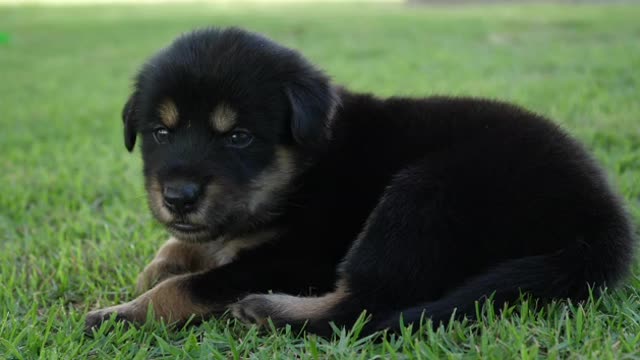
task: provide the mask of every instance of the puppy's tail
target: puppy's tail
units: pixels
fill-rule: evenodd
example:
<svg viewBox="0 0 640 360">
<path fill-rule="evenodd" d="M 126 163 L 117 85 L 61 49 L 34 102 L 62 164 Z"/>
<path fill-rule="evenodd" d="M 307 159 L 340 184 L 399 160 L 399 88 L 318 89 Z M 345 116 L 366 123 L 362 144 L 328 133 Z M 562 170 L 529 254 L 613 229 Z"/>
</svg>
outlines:
<svg viewBox="0 0 640 360">
<path fill-rule="evenodd" d="M 572 250 L 565 250 L 555 254 L 525 257 L 505 262 L 470 280 L 438 300 L 425 303 L 390 314 L 374 320 L 370 326 L 376 330 L 388 329 L 397 332 L 400 328 L 400 317 L 405 325 L 414 324 L 414 330 L 422 319 L 431 319 L 434 327 L 453 319 L 476 318 L 476 302 L 491 297 L 497 310 L 506 303 L 519 300 L 521 294 L 528 294 L 544 303 L 554 299 L 570 299 L 576 301 L 588 300 L 591 288 L 596 296 L 604 286 L 612 286 L 629 271 L 632 249 L 625 254 L 600 253 L 595 255 L 590 249 Z"/>
</svg>

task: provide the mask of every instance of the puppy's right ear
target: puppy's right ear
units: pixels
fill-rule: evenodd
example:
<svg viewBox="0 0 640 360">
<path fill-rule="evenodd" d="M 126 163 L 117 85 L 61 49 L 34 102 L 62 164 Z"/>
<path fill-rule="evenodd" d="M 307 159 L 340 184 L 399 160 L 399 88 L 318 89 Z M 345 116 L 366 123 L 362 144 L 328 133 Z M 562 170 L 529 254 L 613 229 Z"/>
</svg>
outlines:
<svg viewBox="0 0 640 360">
<path fill-rule="evenodd" d="M 122 111 L 122 116 L 124 127 L 124 141 L 126 149 L 130 152 L 133 150 L 136 141 L 137 133 L 137 123 L 138 101 L 138 93 L 134 92 L 127 101 Z"/>
</svg>

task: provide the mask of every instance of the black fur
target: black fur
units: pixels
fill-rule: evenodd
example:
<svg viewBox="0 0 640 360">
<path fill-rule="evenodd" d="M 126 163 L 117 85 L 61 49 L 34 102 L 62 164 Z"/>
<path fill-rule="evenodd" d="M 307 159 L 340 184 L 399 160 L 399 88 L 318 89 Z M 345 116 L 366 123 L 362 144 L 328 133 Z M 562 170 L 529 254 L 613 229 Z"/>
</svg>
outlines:
<svg viewBox="0 0 640 360">
<path fill-rule="evenodd" d="M 618 196 L 612 190 L 600 168 L 582 146 L 550 121 L 516 106 L 485 99 L 437 97 L 418 99 L 396 98 L 383 99 L 338 88 L 297 53 L 257 35 L 236 29 L 207 29 L 184 35 L 149 61 L 137 77 L 135 95 L 124 110 L 126 148 L 131 149 L 135 142 L 134 130 L 141 133 L 146 177 L 164 180 L 185 177 L 203 184 L 217 180 L 225 190 L 206 210 L 206 234 L 192 241 L 207 241 L 223 235 L 238 236 L 265 228 L 280 228 L 280 236 L 264 245 L 242 252 L 231 264 L 194 276 L 185 288 L 189 295 L 203 303 L 232 303 L 248 293 L 273 291 L 294 294 L 330 292 L 339 278 L 346 284 L 349 295 L 318 318 L 309 319 L 308 330 L 327 334 L 329 321 L 350 326 L 365 308 L 373 317 L 368 329 L 397 328 L 400 313 L 406 323 L 417 322 L 422 314 L 438 323 L 449 320 L 455 309 L 457 316 L 475 316 L 475 302 L 493 294 L 497 306 L 517 300 L 522 291 L 543 301 L 566 298 L 586 300 L 590 289 L 616 285 L 629 270 L 633 251 L 633 230 Z M 294 158 L 295 175 L 255 211 L 248 210 L 243 199 L 251 183 L 274 164 L 276 146 L 285 147 Z M 222 137 L 207 126 L 210 112 L 222 101 L 237 111 L 240 125 L 256 134 L 255 142 L 245 149 L 229 149 L 220 145 Z M 182 122 L 168 145 L 157 145 L 150 134 L 157 124 L 157 104 L 167 97 L 175 100 Z"/>
<path fill-rule="evenodd" d="M 137 135 L 136 132 L 137 131 L 136 118 L 137 117 L 135 113 L 137 109 L 137 94 L 133 94 L 126 103 L 124 107 L 122 112 L 122 116 L 124 127 L 124 135 L 125 147 L 129 152 L 133 151 L 135 144 Z"/>
</svg>

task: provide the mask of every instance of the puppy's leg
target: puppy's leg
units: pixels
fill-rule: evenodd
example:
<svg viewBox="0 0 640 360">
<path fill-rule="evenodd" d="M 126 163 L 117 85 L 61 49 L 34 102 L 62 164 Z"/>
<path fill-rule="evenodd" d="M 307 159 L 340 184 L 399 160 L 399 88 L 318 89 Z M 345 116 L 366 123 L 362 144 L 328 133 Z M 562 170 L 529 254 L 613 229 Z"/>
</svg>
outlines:
<svg viewBox="0 0 640 360">
<path fill-rule="evenodd" d="M 218 266 L 214 254 L 220 250 L 223 246 L 222 241 L 216 241 L 204 243 L 192 243 L 184 242 L 172 237 L 162 246 L 151 263 L 149 263 L 138 277 L 136 289 L 139 295 L 150 289 L 160 282 L 170 277 L 177 275 L 211 269 Z"/>
<path fill-rule="evenodd" d="M 320 297 L 297 297 L 277 294 L 251 295 L 231 306 L 232 314 L 246 322 L 265 324 L 269 317 L 277 326 L 288 324 L 294 327 L 304 326 L 309 331 L 325 336 L 331 334 L 330 321 L 337 325 L 351 327 L 365 309 L 374 322 L 398 308 L 441 294 L 443 286 L 448 280 L 448 267 L 453 267 L 451 244 L 448 240 L 447 225 L 443 220 L 444 193 L 440 185 L 415 169 L 407 169 L 396 176 L 369 217 L 362 231 L 348 252 L 339 270 L 340 280 L 335 291 Z"/>
<path fill-rule="evenodd" d="M 186 322 L 191 316 L 202 317 L 224 308 L 215 304 L 199 302 L 192 295 L 190 290 L 193 274 L 175 276 L 161 283 L 132 301 L 122 304 L 90 312 L 87 316 L 85 326 L 87 332 L 97 327 L 115 313 L 117 319 L 137 323 L 143 323 L 146 319 L 150 304 L 157 319 L 162 319 L 171 324 Z"/>
<path fill-rule="evenodd" d="M 359 308 L 353 306 L 348 287 L 344 281 L 340 281 L 333 291 L 318 297 L 304 297 L 281 294 L 255 294 L 249 295 L 229 307 L 232 315 L 245 323 L 252 323 L 262 326 L 266 326 L 269 319 L 277 327 L 290 325 L 298 331 L 306 325 L 307 330 L 325 336 L 330 335 L 331 329 L 328 321 L 339 321 L 340 314 L 347 312 L 359 313 Z"/>
<path fill-rule="evenodd" d="M 463 228 L 472 222 L 463 216 L 475 206 L 482 211 L 483 204 L 474 204 L 473 190 L 462 192 L 455 184 L 455 176 L 461 176 L 460 167 L 452 174 L 449 169 L 457 164 L 429 162 L 428 166 L 408 168 L 396 176 L 367 220 L 363 230 L 348 252 L 340 269 L 340 278 L 345 282 L 334 292 L 320 298 L 301 298 L 282 295 L 251 295 L 232 306 L 232 313 L 242 320 L 262 324 L 270 317 L 276 325 L 290 324 L 296 326 L 306 323 L 306 329 L 325 335 L 331 334 L 328 324 L 331 320 L 339 326 L 352 326 L 364 309 L 372 316 L 371 321 L 364 329 L 364 333 L 381 329 L 398 330 L 401 314 L 406 324 L 413 323 L 417 326 L 423 315 L 437 326 L 452 318 L 475 317 L 475 302 L 494 296 L 494 309 L 518 300 L 522 292 L 542 301 L 567 297 L 579 300 L 589 297 L 589 285 L 600 286 L 609 282 L 609 277 L 615 275 L 615 265 L 600 259 L 606 248 L 592 249 L 606 242 L 606 238 L 597 242 L 550 245 L 540 254 L 514 253 L 514 243 L 521 239 L 508 236 L 499 241 L 478 222 L 474 228 Z M 606 236 L 611 239 L 621 227 L 601 223 L 610 228 L 589 236 Z M 492 221 L 495 213 L 488 215 L 475 210 L 472 215 Z M 500 213 L 499 220 L 508 223 L 512 218 L 508 212 Z M 480 199 L 493 197 L 491 192 Z"/>
<path fill-rule="evenodd" d="M 175 276 L 163 281 L 131 302 L 91 312 L 86 316 L 86 330 L 97 327 L 115 313 L 117 319 L 137 323 L 146 321 L 148 307 L 152 304 L 156 318 L 172 323 L 183 323 L 193 315 L 204 318 L 224 312 L 228 305 L 252 292 L 266 292 L 270 290 L 291 293 L 300 293 L 308 290 L 310 286 L 321 285 L 333 280 L 335 275 L 335 266 L 330 263 L 315 263 L 313 259 L 293 259 L 289 256 L 278 257 L 268 256 L 241 257 L 231 263 L 206 271 Z"/>
</svg>

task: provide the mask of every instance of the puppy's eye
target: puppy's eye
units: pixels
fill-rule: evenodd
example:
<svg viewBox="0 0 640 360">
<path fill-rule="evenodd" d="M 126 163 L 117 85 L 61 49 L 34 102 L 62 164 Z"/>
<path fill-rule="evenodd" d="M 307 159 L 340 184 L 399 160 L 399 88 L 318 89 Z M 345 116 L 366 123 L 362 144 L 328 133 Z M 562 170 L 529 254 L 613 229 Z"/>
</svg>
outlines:
<svg viewBox="0 0 640 360">
<path fill-rule="evenodd" d="M 253 140 L 253 135 L 246 130 L 234 130 L 225 136 L 225 141 L 227 146 L 231 147 L 240 148 L 244 148 L 250 145 Z"/>
<path fill-rule="evenodd" d="M 161 127 L 154 130 L 153 134 L 155 141 L 159 144 L 165 144 L 169 143 L 170 138 L 170 134 L 169 130 L 163 127 Z"/>
</svg>

